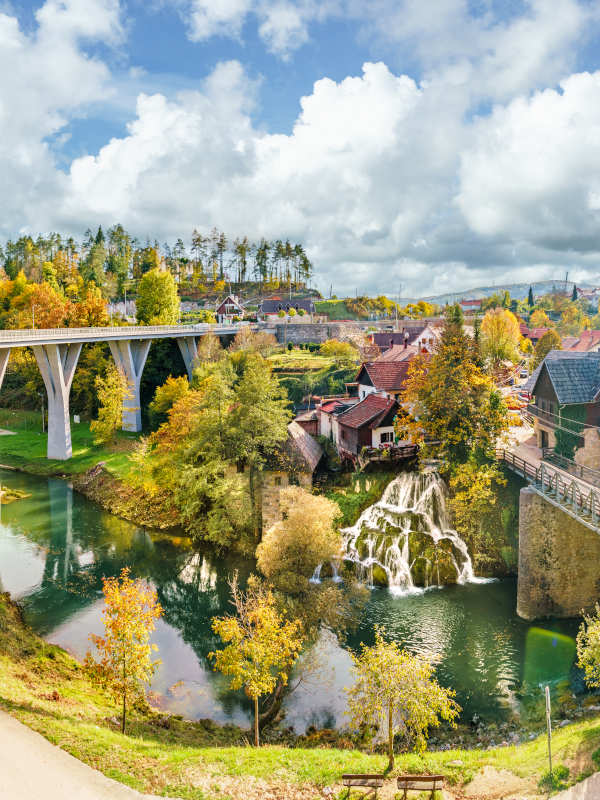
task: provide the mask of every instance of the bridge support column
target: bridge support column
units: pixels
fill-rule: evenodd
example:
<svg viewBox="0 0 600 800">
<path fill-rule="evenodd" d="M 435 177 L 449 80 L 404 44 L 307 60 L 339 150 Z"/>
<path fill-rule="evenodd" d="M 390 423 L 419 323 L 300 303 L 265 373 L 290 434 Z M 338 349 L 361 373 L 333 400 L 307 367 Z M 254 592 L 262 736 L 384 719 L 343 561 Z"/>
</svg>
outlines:
<svg viewBox="0 0 600 800">
<path fill-rule="evenodd" d="M 10 348 L 0 349 L 0 386 L 1 388 L 4 379 L 7 366 L 10 354 Z"/>
<path fill-rule="evenodd" d="M 197 355 L 198 341 L 197 337 L 191 336 L 177 338 L 177 342 L 188 373 L 188 378 L 191 382 L 193 375 L 193 370 Z"/>
<path fill-rule="evenodd" d="M 551 616 L 564 617 L 579 616 L 582 610 L 591 610 L 600 598 L 600 585 L 598 569 L 600 562 L 600 535 L 551 503 L 530 486 L 522 489 L 520 493 L 519 516 L 519 546 L 517 608 L 518 615 L 529 620 Z"/>
<path fill-rule="evenodd" d="M 142 430 L 140 391 L 141 378 L 151 344 L 150 338 L 143 340 L 121 340 L 108 342 L 117 367 L 123 372 L 127 381 L 128 389 L 127 394 L 124 398 L 123 417 L 123 430 L 137 432 Z"/>
<path fill-rule="evenodd" d="M 82 347 L 82 342 L 72 344 L 52 344 L 36 345 L 32 348 L 46 388 L 48 401 L 48 436 L 47 457 L 51 459 L 66 460 L 72 457 L 71 432 L 69 410 L 69 398 L 72 381 Z"/>
</svg>

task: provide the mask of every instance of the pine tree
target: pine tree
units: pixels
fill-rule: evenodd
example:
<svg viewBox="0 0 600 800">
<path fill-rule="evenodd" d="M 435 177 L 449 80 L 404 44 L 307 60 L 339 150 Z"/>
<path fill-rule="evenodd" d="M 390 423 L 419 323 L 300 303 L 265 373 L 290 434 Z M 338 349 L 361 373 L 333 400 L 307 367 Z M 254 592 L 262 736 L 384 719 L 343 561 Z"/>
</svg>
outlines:
<svg viewBox="0 0 600 800">
<path fill-rule="evenodd" d="M 534 299 L 533 294 L 532 287 L 530 284 L 528 295 L 528 305 L 531 309 L 534 305 Z"/>
<path fill-rule="evenodd" d="M 575 302 L 578 300 L 578 294 L 576 285 L 574 283 L 573 288 L 573 290 L 571 299 L 574 303 Z"/>
</svg>

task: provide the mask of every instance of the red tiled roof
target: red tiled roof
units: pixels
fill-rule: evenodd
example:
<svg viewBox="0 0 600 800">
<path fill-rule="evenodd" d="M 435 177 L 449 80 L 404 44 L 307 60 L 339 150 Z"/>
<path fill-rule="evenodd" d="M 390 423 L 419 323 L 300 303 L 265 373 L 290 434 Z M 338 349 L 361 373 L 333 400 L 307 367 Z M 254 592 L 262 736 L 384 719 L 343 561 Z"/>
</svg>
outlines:
<svg viewBox="0 0 600 800">
<path fill-rule="evenodd" d="M 520 323 L 520 329 L 521 335 L 529 338 L 533 338 L 540 339 L 551 328 L 543 327 L 529 329 L 524 323 Z"/>
<path fill-rule="evenodd" d="M 393 361 L 375 362 L 363 364 L 358 374 L 359 377 L 364 369 L 366 371 L 374 387 L 379 391 L 398 392 L 402 389 L 407 373 L 409 367 L 410 361 L 405 360 L 403 361 Z"/>
<path fill-rule="evenodd" d="M 338 419 L 340 424 L 353 428 L 359 428 L 367 425 L 372 428 L 376 428 L 378 423 L 394 408 L 399 406 L 396 400 L 371 393 L 352 408 L 340 415 Z"/>
<path fill-rule="evenodd" d="M 577 352 L 587 352 L 591 348 L 600 345 L 600 330 L 583 330 L 576 343 L 566 349 Z"/>
<path fill-rule="evenodd" d="M 402 345 L 394 345 L 388 349 L 375 359 L 373 363 L 377 363 L 395 361 L 407 361 L 411 359 L 419 353 L 419 348 L 414 345 L 409 345 L 405 347 Z"/>
</svg>

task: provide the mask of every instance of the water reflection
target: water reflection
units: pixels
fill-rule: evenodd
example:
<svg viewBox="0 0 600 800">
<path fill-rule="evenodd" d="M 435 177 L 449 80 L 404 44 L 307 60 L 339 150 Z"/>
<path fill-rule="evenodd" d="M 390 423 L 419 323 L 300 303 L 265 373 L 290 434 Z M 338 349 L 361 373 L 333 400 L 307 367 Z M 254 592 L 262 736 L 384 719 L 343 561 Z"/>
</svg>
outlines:
<svg viewBox="0 0 600 800">
<path fill-rule="evenodd" d="M 102 577 L 117 575 L 124 566 L 131 566 L 133 575 L 153 582 L 165 614 L 154 635 L 163 662 L 152 685 L 166 709 L 195 718 L 211 717 L 221 722 L 247 723 L 251 713 L 245 696 L 228 692 L 224 679 L 212 671 L 206 656 L 218 643 L 210 627 L 211 618 L 229 608 L 228 578 L 236 568 L 244 582 L 252 565 L 236 558 L 216 559 L 212 554 L 194 552 L 187 539 L 147 531 L 108 514 L 72 490 L 65 481 L 40 479 L 8 472 L 1 477 L 6 485 L 32 493 L 30 497 L 3 507 L 0 528 L 0 585 L 21 601 L 26 618 L 37 631 L 82 657 L 88 648 L 89 633 L 101 633 Z M 454 586 L 414 596 L 395 597 L 385 590 L 373 590 L 358 629 L 341 646 L 332 634 L 324 634 L 315 649 L 319 665 L 285 701 L 286 721 L 300 731 L 309 725 L 344 724 L 345 688 L 351 681 L 349 650 L 373 642 L 373 625 L 380 624 L 392 636 L 436 664 L 440 681 L 455 688 L 466 716 L 498 717 L 519 705 L 518 693 L 525 679 L 530 684 L 567 677 L 573 661 L 573 639 L 578 623 L 561 620 L 534 627 L 515 617 L 515 582 L 505 581 L 490 584 Z"/>
</svg>

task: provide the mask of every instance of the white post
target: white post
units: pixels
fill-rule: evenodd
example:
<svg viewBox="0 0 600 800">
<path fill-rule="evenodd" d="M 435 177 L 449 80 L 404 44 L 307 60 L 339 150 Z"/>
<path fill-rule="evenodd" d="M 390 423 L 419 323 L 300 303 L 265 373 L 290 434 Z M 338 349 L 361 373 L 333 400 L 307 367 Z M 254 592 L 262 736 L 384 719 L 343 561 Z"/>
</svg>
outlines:
<svg viewBox="0 0 600 800">
<path fill-rule="evenodd" d="M 82 342 L 72 344 L 52 344 L 36 345 L 32 348 L 45 385 L 48 399 L 48 436 L 47 457 L 51 459 L 64 460 L 71 458 L 72 452 L 69 406 L 69 398 L 72 381 L 82 347 Z"/>
<path fill-rule="evenodd" d="M 193 375 L 193 370 L 197 355 L 197 350 L 198 342 L 197 337 L 193 336 L 179 337 L 178 336 L 177 341 L 188 374 L 188 378 L 191 383 Z"/>
<path fill-rule="evenodd" d="M 549 770 L 551 783 L 551 786 L 553 781 L 551 746 L 551 706 L 549 686 L 545 686 L 546 714 L 548 743 Z"/>
<path fill-rule="evenodd" d="M 137 432 L 142 430 L 140 390 L 141 378 L 152 340 L 147 339 L 143 340 L 122 340 L 109 342 L 110 349 L 117 366 L 124 373 L 128 386 L 128 395 L 124 399 L 123 416 L 123 430 Z"/>
</svg>

